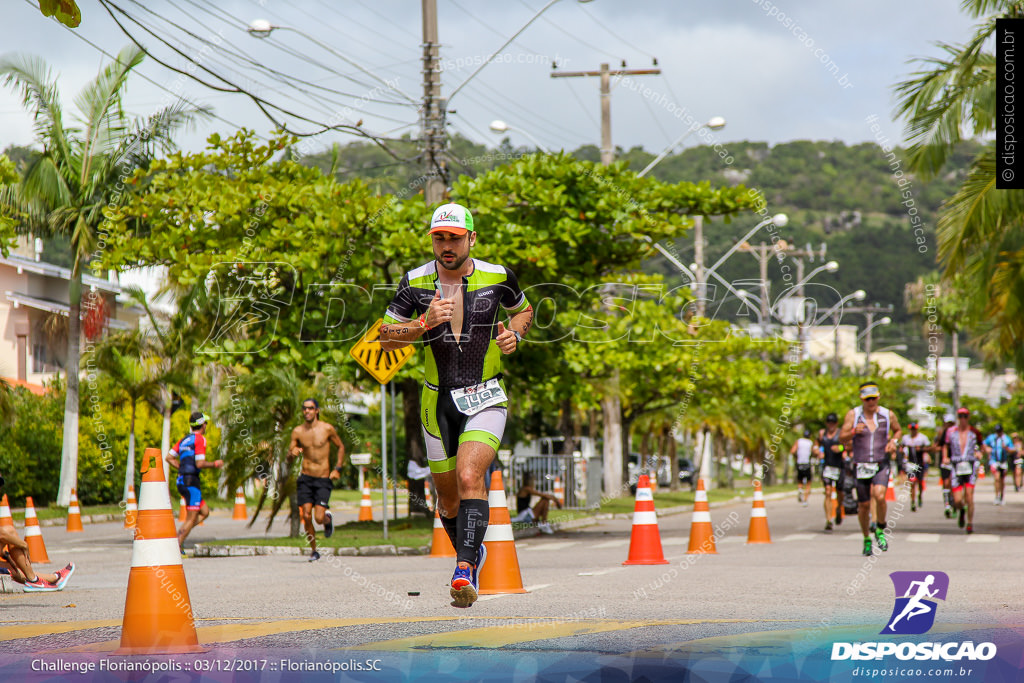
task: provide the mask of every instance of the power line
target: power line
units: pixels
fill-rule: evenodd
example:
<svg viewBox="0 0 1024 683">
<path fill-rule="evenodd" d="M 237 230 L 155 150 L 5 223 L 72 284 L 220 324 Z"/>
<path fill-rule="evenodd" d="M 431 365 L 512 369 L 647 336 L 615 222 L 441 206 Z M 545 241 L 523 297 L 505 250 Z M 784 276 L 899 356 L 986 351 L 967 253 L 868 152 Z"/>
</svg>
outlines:
<svg viewBox="0 0 1024 683">
<path fill-rule="evenodd" d="M 182 95 L 173 92 L 162 84 L 136 69 L 132 71 L 139 76 L 139 77 L 171 95 L 192 106 L 197 109 L 204 109 L 199 104 Z M 62 27 L 74 36 L 110 59 L 115 60 L 118 58 L 93 42 L 77 31 L 61 24 Z M 213 118 L 227 124 L 235 129 L 242 128 L 239 125 L 218 115 L 211 110 L 207 109 L 208 114 Z M 25 0 L 26 4 L 38 10 L 38 5 L 32 0 Z M 253 132 L 257 137 L 265 141 L 270 139 Z"/>
<path fill-rule="evenodd" d="M 454 6 L 464 14 L 476 22 L 501 38 L 505 38 L 505 34 L 498 29 L 485 22 L 461 6 L 454 0 L 447 0 Z M 521 43 L 518 38 L 513 41 L 520 48 L 537 56 L 543 57 L 547 56 L 528 47 Z"/>
<path fill-rule="evenodd" d="M 610 35 L 635 51 L 639 53 L 655 59 L 654 55 L 636 47 L 629 41 L 623 38 L 614 32 L 603 23 L 597 19 L 585 5 L 580 4 L 579 7 L 590 19 L 604 30 Z"/>
<path fill-rule="evenodd" d="M 211 89 L 223 92 L 235 92 L 244 94 L 252 100 L 264 115 L 281 129 L 298 137 L 309 137 L 330 130 L 349 131 L 372 140 L 394 158 L 398 158 L 384 143 L 383 139 L 368 132 L 357 126 L 324 123 L 307 117 L 275 104 L 241 87 L 204 66 L 176 48 L 129 14 L 111 0 L 99 0 L 101 5 L 126 36 L 155 61 L 168 69 L 192 79 Z M 117 17 L 112 7 L 173 51 L 206 73 L 231 87 L 224 87 L 209 82 L 189 72 L 179 69 L 155 56 L 151 51 L 147 50 Z M 269 111 L 271 108 L 285 115 L 321 127 L 318 131 L 304 133 L 289 129 L 284 121 L 280 121 Z"/>
<path fill-rule="evenodd" d="M 539 17 L 560 32 L 579 43 L 599 53 L 615 59 L 623 59 L 607 51 L 604 48 L 594 45 L 583 40 L 574 34 L 564 29 L 556 23 L 544 16 Z M 525 0 L 519 0 L 521 4 L 532 12 L 537 12 L 527 4 Z"/>
</svg>

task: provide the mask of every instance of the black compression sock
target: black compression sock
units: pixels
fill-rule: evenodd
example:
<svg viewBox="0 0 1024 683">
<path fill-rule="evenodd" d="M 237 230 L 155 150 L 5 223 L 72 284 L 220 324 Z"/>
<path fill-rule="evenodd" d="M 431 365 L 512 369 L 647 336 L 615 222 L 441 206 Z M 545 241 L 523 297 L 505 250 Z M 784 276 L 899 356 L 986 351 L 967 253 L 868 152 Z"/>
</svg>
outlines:
<svg viewBox="0 0 1024 683">
<path fill-rule="evenodd" d="M 886 527 L 886 522 L 880 522 L 877 524 L 877 528 L 881 530 L 884 530 Z"/>
<path fill-rule="evenodd" d="M 488 501 L 484 499 L 469 499 L 460 501 L 458 517 L 458 537 L 455 546 L 458 562 L 464 561 L 474 565 L 477 560 L 477 552 L 483 540 L 489 521 L 489 510 Z"/>
<path fill-rule="evenodd" d="M 450 518 L 440 516 L 441 523 L 451 542 L 453 548 L 456 548 L 458 520 L 458 516 Z"/>
</svg>

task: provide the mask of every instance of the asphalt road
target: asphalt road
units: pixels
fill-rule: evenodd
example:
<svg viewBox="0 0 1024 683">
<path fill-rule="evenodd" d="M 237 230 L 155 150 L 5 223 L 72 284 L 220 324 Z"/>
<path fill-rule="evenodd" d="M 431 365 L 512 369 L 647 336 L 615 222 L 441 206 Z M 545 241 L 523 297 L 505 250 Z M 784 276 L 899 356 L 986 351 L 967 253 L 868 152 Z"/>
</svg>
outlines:
<svg viewBox="0 0 1024 683">
<path fill-rule="evenodd" d="M 982 480 L 974 534 L 969 536 L 942 515 L 939 486 L 929 485 L 923 508 L 914 513 L 903 502 L 890 503 L 890 549 L 865 559 L 855 517 L 827 534 L 818 489 L 806 508 L 793 497 L 767 501 L 771 545 L 746 545 L 750 503 L 713 506 L 711 514 L 718 541 L 716 555 L 687 555 L 691 514 L 661 515 L 658 525 L 667 565 L 625 566 L 632 522 L 607 518 L 587 527 L 516 541 L 518 560 L 526 593 L 484 596 L 469 610 L 451 607 L 447 586 L 454 561 L 423 556 L 327 557 L 314 564 L 299 556 L 186 558 L 183 565 L 200 642 L 210 648 L 209 661 L 258 662 L 259 672 L 223 671 L 208 680 L 286 680 L 309 662 L 336 662 L 326 681 L 344 674 L 375 681 L 431 674 L 450 679 L 526 679 L 617 666 L 628 679 L 640 672 L 654 680 L 662 673 L 670 679 L 685 667 L 719 662 L 704 678 L 746 670 L 760 680 L 788 680 L 775 660 L 819 664 L 834 640 L 877 639 L 895 603 L 890 571 L 941 571 L 949 575 L 949 593 L 940 606 L 932 633 L 974 633 L 976 638 L 1020 638 L 1024 589 L 1024 494 L 1008 490 L 1006 506 L 992 506 L 991 479 Z M 30 676 L 41 661 L 100 663 L 119 645 L 133 537 L 116 523 L 87 525 L 84 533 L 68 534 L 59 527 L 43 528 L 53 570 L 72 558 L 78 567 L 65 592 L 24 594 L 7 579 L 0 601 L 0 673 Z M 192 541 L 262 534 L 262 529 L 248 530 L 225 511 L 192 532 Z M 128 680 L 129 674 L 96 672 L 97 680 Z M 806 673 L 794 668 L 791 680 L 803 680 Z M 354 674 L 357 662 L 370 669 Z M 272 535 L 285 533 L 281 522 Z"/>
</svg>

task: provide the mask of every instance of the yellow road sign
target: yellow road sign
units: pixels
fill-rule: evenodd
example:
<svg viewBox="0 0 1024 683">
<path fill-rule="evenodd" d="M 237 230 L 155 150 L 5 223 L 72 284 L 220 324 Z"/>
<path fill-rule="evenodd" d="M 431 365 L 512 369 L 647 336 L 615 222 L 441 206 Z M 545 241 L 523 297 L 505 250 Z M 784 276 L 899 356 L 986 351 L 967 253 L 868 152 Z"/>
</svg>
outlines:
<svg viewBox="0 0 1024 683">
<path fill-rule="evenodd" d="M 387 384 L 402 366 L 414 353 L 414 347 L 410 344 L 400 349 L 387 352 L 383 352 L 378 342 L 379 338 L 379 332 L 383 319 L 378 319 L 355 345 L 350 349 L 350 355 L 381 384 Z"/>
</svg>

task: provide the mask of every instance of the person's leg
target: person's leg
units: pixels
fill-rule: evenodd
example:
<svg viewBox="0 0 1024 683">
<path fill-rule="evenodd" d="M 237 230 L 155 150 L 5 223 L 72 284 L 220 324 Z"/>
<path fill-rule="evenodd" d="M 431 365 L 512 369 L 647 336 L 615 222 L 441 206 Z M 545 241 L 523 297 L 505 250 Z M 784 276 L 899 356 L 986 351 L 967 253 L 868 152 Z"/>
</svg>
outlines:
<svg viewBox="0 0 1024 683">
<path fill-rule="evenodd" d="M 542 498 L 533 508 L 533 512 L 535 517 L 538 522 L 546 522 L 549 510 L 550 502 L 548 498 Z"/>
<path fill-rule="evenodd" d="M 300 520 L 304 528 L 307 540 L 310 546 L 311 555 L 317 552 L 316 539 L 316 531 L 313 524 L 312 513 L 313 504 L 310 502 L 306 502 L 299 506 L 299 512 Z"/>
<path fill-rule="evenodd" d="M 326 507 L 318 504 L 312 507 L 313 515 L 316 524 L 323 526 L 325 521 L 325 517 Z"/>
<path fill-rule="evenodd" d="M 465 441 L 459 445 L 455 475 L 459 501 L 458 509 L 457 544 L 455 548 L 458 556 L 459 566 L 475 566 L 478 552 L 489 521 L 489 510 L 484 475 L 495 455 L 495 450 L 490 445 L 476 441 Z"/>
<path fill-rule="evenodd" d="M 967 523 L 968 527 L 973 527 L 973 518 L 975 503 L 974 499 L 975 487 L 971 484 L 966 484 L 964 487 L 964 496 L 966 500 L 967 514 Z"/>
<path fill-rule="evenodd" d="M 869 538 L 869 528 L 871 512 L 870 480 L 858 480 L 856 485 L 857 489 L 858 507 L 858 520 L 863 534 L 865 538 Z"/>
<path fill-rule="evenodd" d="M 831 504 L 833 488 L 829 483 L 830 480 L 824 480 L 823 484 L 824 498 L 823 504 L 824 512 L 827 523 L 831 523 L 832 513 Z"/>
<path fill-rule="evenodd" d="M 193 508 L 190 506 L 187 510 L 185 521 L 182 524 L 178 532 L 178 537 L 179 547 L 184 549 L 184 543 L 193 527 L 195 526 L 198 520 L 199 510 L 198 508 Z"/>
<path fill-rule="evenodd" d="M 204 500 L 200 506 L 198 513 L 197 523 L 202 523 L 207 519 L 210 514 L 210 508 Z"/>
</svg>

